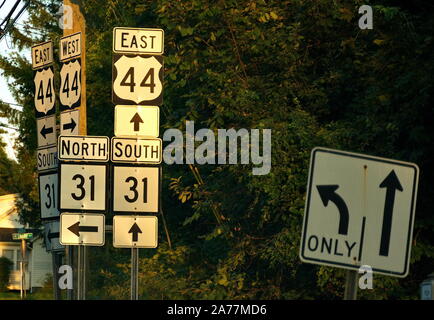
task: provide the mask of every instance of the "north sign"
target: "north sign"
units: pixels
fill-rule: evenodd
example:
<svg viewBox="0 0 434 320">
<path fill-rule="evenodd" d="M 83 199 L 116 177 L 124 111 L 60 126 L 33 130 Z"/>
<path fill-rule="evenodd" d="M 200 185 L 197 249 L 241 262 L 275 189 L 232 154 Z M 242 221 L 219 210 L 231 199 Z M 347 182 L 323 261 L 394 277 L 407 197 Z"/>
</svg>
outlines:
<svg viewBox="0 0 434 320">
<path fill-rule="evenodd" d="M 58 143 L 59 152 L 58 156 L 59 160 L 76 160 L 96 162 L 107 162 L 110 156 L 109 149 L 109 137 L 89 136 L 59 136 Z"/>
<path fill-rule="evenodd" d="M 305 262 L 357 270 L 362 265 L 369 265 L 374 272 L 391 276 L 404 277 L 408 274 L 411 249 L 419 171 L 416 164 L 360 154 L 316 147 L 312 152 L 310 166 L 305 212 L 300 251 L 300 259 Z"/>
<path fill-rule="evenodd" d="M 158 138 L 149 139 L 112 137 L 111 159 L 113 162 L 128 163 L 134 162 L 140 164 L 157 164 L 161 163 L 162 159 L 162 140 Z"/>
</svg>

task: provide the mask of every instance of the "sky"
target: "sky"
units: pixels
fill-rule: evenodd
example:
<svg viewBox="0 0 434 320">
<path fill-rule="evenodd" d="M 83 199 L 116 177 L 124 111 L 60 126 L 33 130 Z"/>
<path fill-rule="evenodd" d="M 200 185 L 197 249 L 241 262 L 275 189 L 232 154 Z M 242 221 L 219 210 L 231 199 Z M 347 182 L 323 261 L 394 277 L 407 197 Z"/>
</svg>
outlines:
<svg viewBox="0 0 434 320">
<path fill-rule="evenodd" d="M 8 132 L 5 134 L 1 134 L 2 139 L 6 144 L 5 150 L 10 158 L 16 160 L 15 152 L 13 148 L 14 142 L 15 139 L 18 135 L 17 131 L 5 128 L 3 129 Z M 11 93 L 7 84 L 13 79 L 8 79 L 4 77 L 0 69 L 0 100 L 9 103 L 16 103 L 16 102 Z M 13 47 L 10 35 L 6 35 L 0 42 L 0 55 L 7 56 L 11 52 L 18 50 Z M 0 8 L 0 21 L 2 21 L 9 12 L 16 0 L 5 0 L 3 7 Z M 18 27 L 24 24 L 28 16 L 25 11 L 21 16 L 16 22 Z M 25 52 L 20 52 L 20 54 L 24 54 L 30 61 L 30 50 L 26 50 Z M 15 12 L 13 18 L 18 13 L 23 4 L 23 0 Z M 0 123 L 8 124 L 7 119 L 3 118 L 0 118 Z M 3 0 L 0 0 L 0 6 L 3 2 Z"/>
</svg>

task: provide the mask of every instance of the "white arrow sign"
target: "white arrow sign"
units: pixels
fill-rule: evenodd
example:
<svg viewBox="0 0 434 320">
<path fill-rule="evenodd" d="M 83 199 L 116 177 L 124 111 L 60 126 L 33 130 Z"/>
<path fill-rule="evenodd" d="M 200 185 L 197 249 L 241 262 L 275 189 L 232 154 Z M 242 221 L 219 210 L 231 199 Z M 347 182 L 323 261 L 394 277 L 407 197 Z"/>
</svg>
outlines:
<svg viewBox="0 0 434 320">
<path fill-rule="evenodd" d="M 114 125 L 114 130 L 115 136 L 136 137 L 159 137 L 160 114 L 159 107 L 155 106 L 141 106 L 119 105 L 115 106 Z"/>
<path fill-rule="evenodd" d="M 158 244 L 158 218 L 154 216 L 113 216 L 113 246 L 117 248 L 156 248 Z"/>
<path fill-rule="evenodd" d="M 99 246 L 103 246 L 105 242 L 105 218 L 104 214 L 82 214 L 62 213 L 60 217 L 60 243 L 64 245 L 78 245 Z"/>
<path fill-rule="evenodd" d="M 46 221 L 43 223 L 44 227 L 44 238 L 46 247 L 46 251 L 50 252 L 55 251 L 62 251 L 66 248 L 59 243 L 60 233 L 60 221 L 58 220 L 53 220 L 51 221 Z"/>
<path fill-rule="evenodd" d="M 61 112 L 60 117 L 60 134 L 63 135 L 70 135 L 75 136 L 79 135 L 80 111 L 80 109 L 76 109 L 74 110 Z"/>
<path fill-rule="evenodd" d="M 301 261 L 317 264 L 321 264 L 356 270 L 362 265 L 368 265 L 375 272 L 392 276 L 403 277 L 407 276 L 410 257 L 413 226 L 418 180 L 418 168 L 415 164 L 365 155 L 322 148 L 315 148 L 312 152 L 300 254 Z"/>
<path fill-rule="evenodd" d="M 43 118 L 37 119 L 37 134 L 38 148 L 50 146 L 55 146 L 57 142 L 56 127 L 55 115 L 54 115 Z"/>
</svg>

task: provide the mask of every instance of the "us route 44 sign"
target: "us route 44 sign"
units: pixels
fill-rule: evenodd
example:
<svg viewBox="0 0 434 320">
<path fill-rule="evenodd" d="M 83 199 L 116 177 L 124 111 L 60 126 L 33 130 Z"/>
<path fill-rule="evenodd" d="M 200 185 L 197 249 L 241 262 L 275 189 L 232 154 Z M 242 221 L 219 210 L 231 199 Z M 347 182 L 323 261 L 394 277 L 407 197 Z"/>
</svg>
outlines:
<svg viewBox="0 0 434 320">
<path fill-rule="evenodd" d="M 81 98 L 81 59 L 75 59 L 64 63 L 62 63 L 60 74 L 61 79 L 59 97 L 61 105 L 61 111 L 72 109 L 80 106 Z"/>
<path fill-rule="evenodd" d="M 113 54 L 113 67 L 112 100 L 115 105 L 147 105 L 158 106 L 162 104 L 163 80 L 163 57 L 156 55 L 151 56 L 119 54 Z"/>
<path fill-rule="evenodd" d="M 36 110 L 36 118 L 39 118 L 54 114 L 55 112 L 55 102 L 54 79 L 54 74 L 53 67 L 49 66 L 38 70 L 34 72 L 34 81 L 35 89 L 34 102 Z"/>
<path fill-rule="evenodd" d="M 362 265 L 370 265 L 374 272 L 397 277 L 404 277 L 408 274 L 418 181 L 418 168 L 415 164 L 359 154 L 316 147 L 312 152 L 310 166 L 307 195 L 300 251 L 300 259 L 305 262 L 357 270 Z"/>
</svg>

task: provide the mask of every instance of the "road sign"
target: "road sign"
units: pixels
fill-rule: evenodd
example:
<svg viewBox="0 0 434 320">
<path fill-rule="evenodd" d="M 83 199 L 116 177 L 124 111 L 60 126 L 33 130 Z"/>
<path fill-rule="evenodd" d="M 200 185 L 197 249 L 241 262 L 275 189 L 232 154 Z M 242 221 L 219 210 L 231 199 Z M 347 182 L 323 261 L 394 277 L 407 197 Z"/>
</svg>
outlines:
<svg viewBox="0 0 434 320">
<path fill-rule="evenodd" d="M 48 251 L 63 251 L 65 247 L 61 245 L 59 241 L 60 235 L 59 228 L 60 224 L 60 220 L 53 220 L 49 221 L 46 221 L 42 224 L 44 224 L 44 237 L 46 249 Z"/>
<path fill-rule="evenodd" d="M 38 148 L 51 146 L 55 146 L 57 142 L 56 137 L 56 122 L 55 115 L 53 115 L 43 118 L 37 119 L 37 134 Z"/>
<path fill-rule="evenodd" d="M 59 160 L 79 160 L 84 161 L 103 162 L 107 162 L 110 156 L 109 147 L 109 137 L 89 136 L 59 136 L 59 141 L 58 145 L 59 149 L 59 153 L 58 156 Z"/>
<path fill-rule="evenodd" d="M 37 69 L 43 67 L 44 67 L 53 63 L 53 45 L 52 41 L 48 41 L 46 42 L 40 43 L 35 45 L 31 47 L 32 55 L 32 67 L 33 69 Z"/>
<path fill-rule="evenodd" d="M 58 204 L 59 206 L 58 180 L 58 176 L 57 172 L 45 172 L 39 174 L 39 193 L 40 199 L 41 219 L 54 218 L 59 216 Z"/>
<path fill-rule="evenodd" d="M 113 30 L 113 51 L 119 53 L 125 53 L 156 54 L 163 54 L 164 48 L 164 32 L 162 29 L 140 28 L 133 28 L 115 27 Z"/>
<path fill-rule="evenodd" d="M 80 113 L 80 109 L 76 109 L 74 110 L 61 112 L 60 117 L 60 134 L 63 135 L 70 135 L 75 136 L 79 135 L 79 129 Z"/>
<path fill-rule="evenodd" d="M 106 188 L 107 178 L 107 166 L 104 164 L 87 164 L 73 163 L 75 164 L 60 163 L 59 169 L 60 185 L 60 210 L 81 211 L 105 211 L 106 207 L 107 187 Z"/>
<path fill-rule="evenodd" d="M 60 101 L 60 109 L 61 111 L 73 109 L 80 106 L 81 98 L 81 59 L 73 59 L 73 60 L 63 63 L 61 68 L 60 75 L 61 80 L 60 85 L 59 99 Z"/>
<path fill-rule="evenodd" d="M 163 56 L 148 56 L 117 54 L 113 54 L 113 69 L 112 100 L 115 105 L 124 105 L 128 104 L 141 105 L 152 105 L 157 106 L 162 104 L 163 78 Z"/>
<path fill-rule="evenodd" d="M 55 169 L 58 167 L 57 148 L 57 146 L 52 146 L 54 147 L 50 147 L 42 148 L 37 150 L 37 167 L 38 171 L 45 171 Z"/>
<path fill-rule="evenodd" d="M 159 213 L 160 176 L 160 167 L 131 166 L 113 165 L 113 211 L 120 213 Z"/>
<path fill-rule="evenodd" d="M 113 162 L 128 163 L 134 162 L 141 164 L 157 164 L 161 163 L 162 159 L 162 140 L 158 138 L 149 139 L 112 137 L 111 159 Z"/>
<path fill-rule="evenodd" d="M 310 263 L 327 265 L 356 270 L 362 265 L 370 265 L 375 272 L 391 276 L 404 277 L 408 274 L 418 179 L 418 168 L 415 164 L 365 155 L 322 148 L 315 148 L 312 152 L 300 253 L 301 260 Z"/>
<path fill-rule="evenodd" d="M 105 218 L 104 214 L 80 214 L 62 213 L 60 217 L 60 243 L 64 245 L 76 245 L 99 246 L 103 246 L 105 242 Z"/>
<path fill-rule="evenodd" d="M 155 106 L 141 106 L 119 105 L 115 106 L 114 129 L 115 136 L 138 137 L 159 137 L 159 114 L 160 116 L 159 107 Z"/>
<path fill-rule="evenodd" d="M 62 37 L 60 40 L 60 49 L 59 53 L 60 57 L 60 61 L 63 62 L 81 55 L 81 32 L 77 33 Z"/>
<path fill-rule="evenodd" d="M 113 246 L 117 248 L 156 248 L 158 244 L 158 218 L 154 216 L 113 216 Z"/>
<path fill-rule="evenodd" d="M 53 67 L 49 66 L 35 71 L 34 74 L 34 79 L 35 89 L 34 102 L 36 110 L 36 118 L 39 118 L 54 114 L 56 109 L 54 108 L 55 102 L 54 77 Z"/>
<path fill-rule="evenodd" d="M 12 235 L 12 239 L 15 240 L 28 240 L 33 238 L 33 233 L 13 233 Z"/>
</svg>

